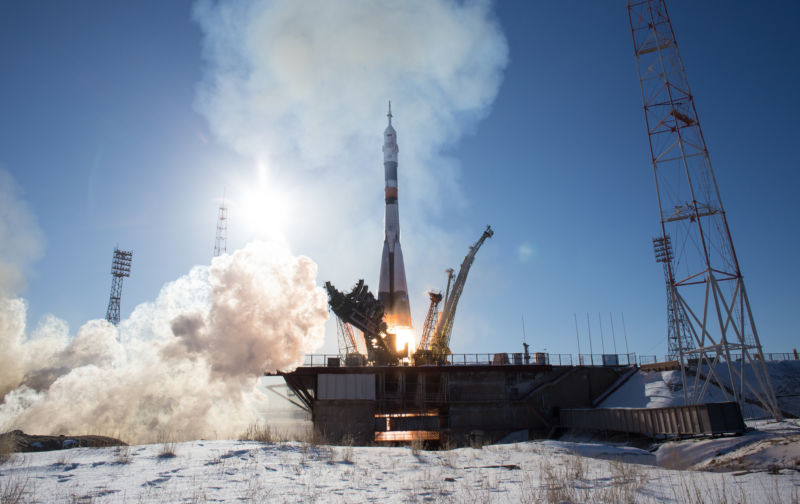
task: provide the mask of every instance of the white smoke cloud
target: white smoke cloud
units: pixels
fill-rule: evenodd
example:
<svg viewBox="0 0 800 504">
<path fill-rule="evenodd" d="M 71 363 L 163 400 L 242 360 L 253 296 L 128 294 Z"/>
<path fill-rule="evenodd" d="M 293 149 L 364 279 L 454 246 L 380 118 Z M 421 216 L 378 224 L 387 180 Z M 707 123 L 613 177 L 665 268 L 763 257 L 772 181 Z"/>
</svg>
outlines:
<svg viewBox="0 0 800 504">
<path fill-rule="evenodd" d="M 8 296 L 20 292 L 25 286 L 25 276 L 27 268 L 41 256 L 44 240 L 42 235 L 28 206 L 20 196 L 19 189 L 10 174 L 0 164 L 0 295 Z"/>
<path fill-rule="evenodd" d="M 486 115 L 498 91 L 507 61 L 507 45 L 489 1 L 426 0 L 352 0 L 342 1 L 246 0 L 234 2 L 198 1 L 193 12 L 204 34 L 205 79 L 198 89 L 196 104 L 217 137 L 246 157 L 264 162 L 270 169 L 270 181 L 275 191 L 291 195 L 297 210 L 285 232 L 293 247 L 315 257 L 325 278 L 345 289 L 361 277 L 376 288 L 383 232 L 383 191 L 382 132 L 386 125 L 387 102 L 391 98 L 399 145 L 400 223 L 416 325 L 421 325 L 427 299 L 424 290 L 444 282 L 445 261 L 460 261 L 487 222 L 463 224 L 452 221 L 451 211 L 467 204 L 459 184 L 459 167 L 443 153 Z M 447 230 L 433 223 L 445 214 L 449 222 Z"/>
<path fill-rule="evenodd" d="M 21 380 L 26 368 L 26 355 L 16 335 L 25 331 L 25 315 L 27 308 L 25 301 L 14 297 L 25 287 L 25 274 L 29 267 L 41 254 L 43 243 L 43 237 L 27 204 L 20 196 L 20 190 L 10 174 L 0 165 L 0 398 L 10 390 L 9 383 L 17 382 Z M 35 346 L 47 346 L 47 337 L 36 338 Z"/>
<path fill-rule="evenodd" d="M 103 320 L 89 321 L 70 339 L 64 323 L 53 317 L 46 318 L 30 336 L 25 333 L 25 302 L 16 298 L 0 298 L 0 329 L 4 351 L 0 356 L 0 389 L 5 397 L 0 407 L 0 431 L 18 427 L 35 433 L 88 432 L 120 435 L 132 441 L 152 441 L 161 431 L 185 439 L 237 435 L 253 422 L 268 420 L 256 415 L 266 399 L 255 386 L 264 371 L 289 370 L 300 364 L 305 354 L 321 346 L 327 317 L 325 292 L 315 285 L 316 266 L 309 258 L 293 256 L 283 244 L 253 243 L 231 254 L 215 258 L 210 266 L 197 266 L 188 274 L 164 287 L 155 302 L 142 304 L 117 328 Z"/>
</svg>

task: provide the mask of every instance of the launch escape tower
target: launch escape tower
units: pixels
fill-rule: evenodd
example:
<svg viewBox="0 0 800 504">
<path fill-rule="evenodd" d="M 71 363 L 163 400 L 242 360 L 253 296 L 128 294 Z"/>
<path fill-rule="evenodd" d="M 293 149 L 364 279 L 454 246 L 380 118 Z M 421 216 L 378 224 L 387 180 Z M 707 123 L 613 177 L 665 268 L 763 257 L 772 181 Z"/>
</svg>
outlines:
<svg viewBox="0 0 800 504">
<path fill-rule="evenodd" d="M 733 400 L 743 406 L 746 396 L 777 419 L 781 418 L 770 380 L 765 368 L 762 350 L 706 145 L 664 0 L 628 0 L 628 10 L 660 211 L 662 245 L 665 250 L 670 238 L 675 251 L 664 262 L 668 279 L 668 303 L 673 303 L 677 314 L 671 321 L 674 325 L 672 334 L 679 335 L 685 329 L 694 347 L 684 347 L 680 337 L 676 338 L 686 405 L 701 403 L 711 380 L 718 384 L 724 395 L 733 394 Z M 727 363 L 725 367 L 715 367 L 720 362 Z"/>
<path fill-rule="evenodd" d="M 670 268 L 667 263 L 672 264 L 673 258 L 673 253 L 670 236 L 653 238 L 653 243 L 656 261 L 663 264 L 666 285 L 667 303 L 668 360 L 677 361 L 680 359 L 680 353 L 681 349 L 687 351 L 695 347 L 690 337 L 686 319 L 682 310 L 678 309 L 678 301 L 673 294 L 670 281 Z"/>
<path fill-rule="evenodd" d="M 112 286 L 107 310 L 106 319 L 114 325 L 118 325 L 120 321 L 120 303 L 123 278 L 130 276 L 130 272 L 132 260 L 132 251 L 124 251 L 115 247 L 111 270 L 112 280 Z"/>
<path fill-rule="evenodd" d="M 223 195 L 223 199 L 218 211 L 218 217 L 216 231 L 216 236 L 214 250 L 214 257 L 216 257 L 226 253 L 227 229 L 227 207 L 225 204 L 225 200 Z"/>
</svg>

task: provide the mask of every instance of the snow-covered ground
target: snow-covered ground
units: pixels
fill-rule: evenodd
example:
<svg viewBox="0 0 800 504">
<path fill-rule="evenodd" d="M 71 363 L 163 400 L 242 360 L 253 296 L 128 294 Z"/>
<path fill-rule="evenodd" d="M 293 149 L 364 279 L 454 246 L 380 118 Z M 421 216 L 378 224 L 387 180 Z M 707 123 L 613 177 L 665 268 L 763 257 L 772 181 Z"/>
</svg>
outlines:
<svg viewBox="0 0 800 504">
<path fill-rule="evenodd" d="M 265 443 L 246 441 L 195 441 L 166 446 L 157 444 L 115 448 L 88 448 L 14 455 L 0 466 L 0 501 L 5 502 L 488 502 L 754 502 L 797 503 L 800 499 L 800 426 L 791 422 L 776 424 L 760 423 L 757 430 L 740 437 L 666 443 L 653 453 L 636 448 L 586 442 L 544 441 L 438 451 L 417 450 L 406 447 L 357 447 L 317 445 L 299 442 Z M 724 470 L 730 467 L 713 461 L 735 462 L 726 473 L 669 468 L 675 466 Z"/>
<path fill-rule="evenodd" d="M 113 448 L 87 448 L 13 455 L 0 465 L 0 503 L 11 502 L 491 502 L 735 502 L 800 503 L 800 420 L 747 422 L 751 430 L 743 436 L 668 442 L 645 449 L 595 441 L 588 437 L 574 437 L 568 440 L 530 442 L 430 452 L 403 447 L 361 447 L 331 446 L 298 442 L 262 443 L 247 441 L 198 441 Z M 683 404 L 679 372 L 638 372 L 602 403 L 601 407 L 663 407 Z M 781 407 L 798 411 L 795 395 L 800 388 L 800 364 L 788 363 L 769 369 L 777 395 L 784 396 Z M 281 418 L 285 424 L 308 424 L 290 410 Z M 711 386 L 707 401 L 725 400 L 721 390 Z"/>
</svg>

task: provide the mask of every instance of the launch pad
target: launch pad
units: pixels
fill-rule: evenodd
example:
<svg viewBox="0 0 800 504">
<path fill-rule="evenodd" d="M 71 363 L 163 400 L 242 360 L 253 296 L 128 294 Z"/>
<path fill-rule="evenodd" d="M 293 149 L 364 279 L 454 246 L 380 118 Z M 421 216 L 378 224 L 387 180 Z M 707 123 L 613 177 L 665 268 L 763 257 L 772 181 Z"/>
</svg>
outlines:
<svg viewBox="0 0 800 504">
<path fill-rule="evenodd" d="M 279 373 L 312 417 L 314 428 L 332 442 L 350 441 L 355 444 L 422 441 L 432 444 L 458 445 L 493 443 L 507 439 L 524 440 L 548 437 L 559 427 L 559 411 L 563 408 L 590 408 L 630 367 L 555 366 L 547 364 L 519 364 L 507 359 L 496 359 L 506 364 L 473 364 L 459 365 L 339 367 L 337 361 L 334 365 L 301 367 L 290 373 Z"/>
</svg>

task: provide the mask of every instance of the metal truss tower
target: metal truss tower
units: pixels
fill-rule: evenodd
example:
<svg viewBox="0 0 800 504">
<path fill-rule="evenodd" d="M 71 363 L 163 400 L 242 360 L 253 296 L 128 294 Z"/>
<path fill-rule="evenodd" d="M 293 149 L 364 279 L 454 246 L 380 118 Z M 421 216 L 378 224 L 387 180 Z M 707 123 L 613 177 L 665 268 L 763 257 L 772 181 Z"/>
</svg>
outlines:
<svg viewBox="0 0 800 504">
<path fill-rule="evenodd" d="M 111 271 L 112 279 L 112 286 L 107 310 L 106 319 L 114 325 L 118 325 L 120 321 L 120 303 L 122 286 L 124 277 L 129 277 L 132 260 L 132 251 L 125 251 L 115 248 Z"/>
<path fill-rule="evenodd" d="M 740 404 L 755 401 L 774 418 L 781 418 L 769 376 L 766 371 L 761 346 L 715 178 L 694 103 L 664 0 L 628 0 L 628 9 L 657 191 L 663 241 L 671 237 L 674 253 L 672 260 L 665 262 L 671 292 L 668 298 L 679 314 L 674 320 L 674 334 L 680 334 L 679 320 L 683 317 L 694 348 L 679 345 L 678 352 L 684 384 L 684 396 L 687 404 L 701 403 L 711 381 L 717 383 L 724 394 Z"/>
<path fill-rule="evenodd" d="M 216 257 L 226 253 L 227 231 L 227 221 L 228 217 L 224 197 L 218 211 L 218 217 L 214 250 L 214 257 Z"/>
<path fill-rule="evenodd" d="M 668 360 L 679 361 L 681 349 L 687 351 L 695 347 L 689 335 L 688 324 L 682 310 L 678 309 L 678 302 L 674 295 L 671 286 L 669 273 L 671 269 L 667 263 L 672 264 L 673 256 L 671 241 L 670 236 L 654 238 L 653 243 L 656 261 L 663 264 L 666 285 L 668 320 L 667 326 Z"/>
</svg>

